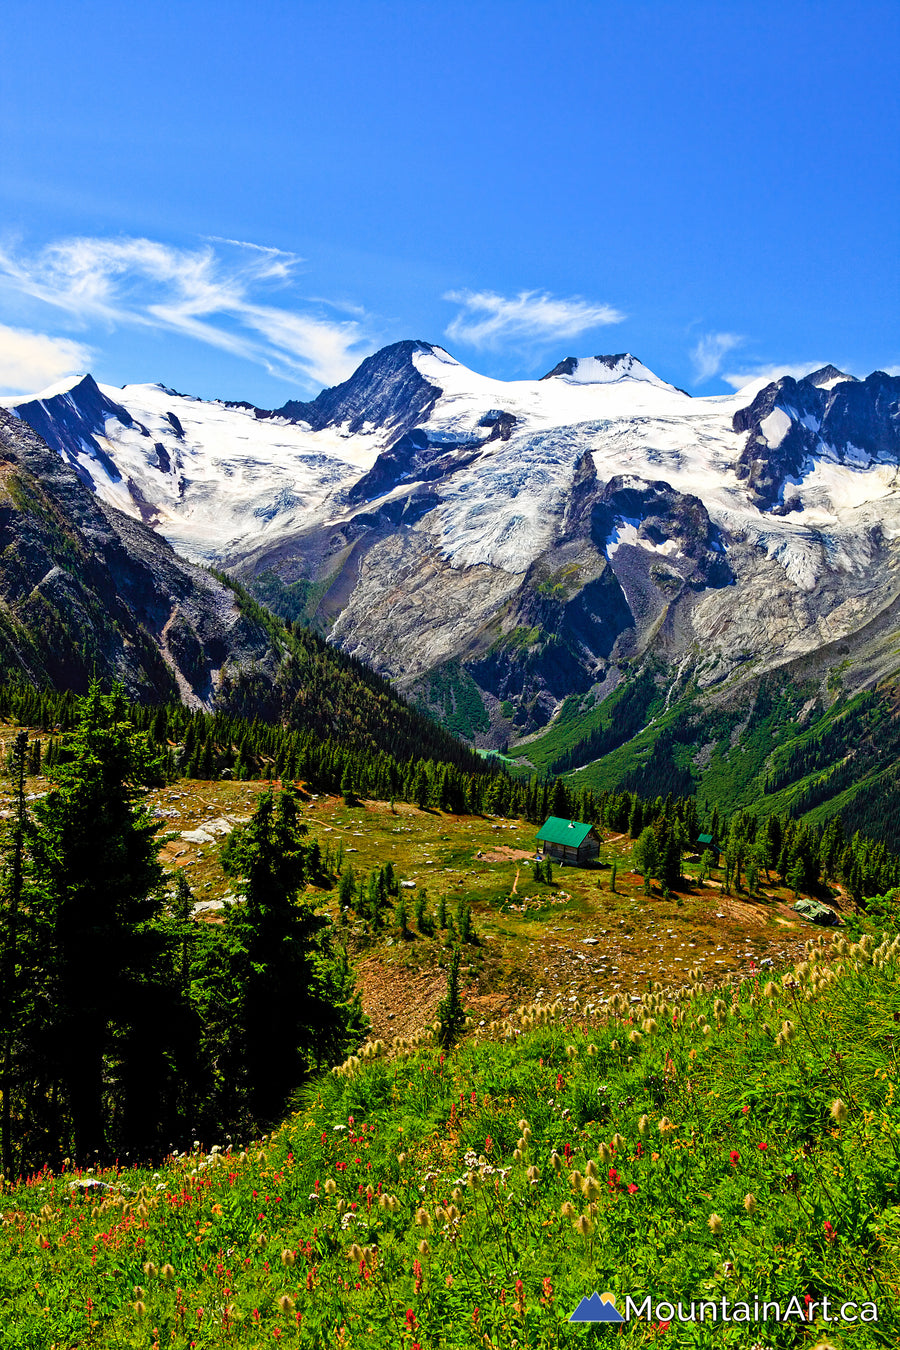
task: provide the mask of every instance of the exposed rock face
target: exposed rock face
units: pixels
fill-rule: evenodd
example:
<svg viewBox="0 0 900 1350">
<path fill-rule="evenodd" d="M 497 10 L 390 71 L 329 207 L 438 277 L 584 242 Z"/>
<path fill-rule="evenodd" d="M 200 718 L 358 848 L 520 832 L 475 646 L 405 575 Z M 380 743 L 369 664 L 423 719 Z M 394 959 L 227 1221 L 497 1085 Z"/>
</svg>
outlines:
<svg viewBox="0 0 900 1350">
<path fill-rule="evenodd" d="M 732 584 L 734 576 L 726 560 L 721 531 L 711 523 L 708 512 L 699 497 L 676 492 L 664 481 L 649 482 L 616 476 L 605 485 L 593 510 L 591 525 L 594 541 L 610 556 L 617 556 L 627 549 L 638 549 L 642 554 L 657 553 L 660 572 L 669 578 L 663 586 L 678 591 L 684 583 L 696 590 Z"/>
<path fill-rule="evenodd" d="M 136 425 L 129 412 L 102 393 L 92 376 L 88 375 L 68 392 L 46 401 L 31 400 L 18 405 L 16 414 L 37 432 L 49 446 L 57 450 L 83 480 L 91 487 L 91 481 L 81 462 L 87 449 L 89 454 L 99 462 L 112 482 L 119 482 L 122 476 L 118 467 L 97 439 L 97 433 L 108 418 L 115 418 L 124 426 L 131 427 Z M 149 436 L 147 429 L 140 426 L 141 433 Z"/>
<path fill-rule="evenodd" d="M 609 355 L 599 355 L 589 358 L 579 358 L 572 356 L 565 358 L 541 379 L 546 380 L 563 377 L 579 382 L 609 382 L 626 379 L 648 380 L 649 382 L 662 383 L 654 374 L 629 352 Z"/>
<path fill-rule="evenodd" d="M 85 487 L 76 472 L 23 422 L 0 408 L 0 665 L 28 680 L 83 691 L 94 673 L 107 682 L 117 678 L 132 697 L 154 701 L 179 695 L 194 706 L 210 705 L 224 667 L 229 663 L 265 659 L 269 647 L 265 634 L 241 616 L 232 592 L 203 571 L 181 560 L 158 534 L 107 505 Z"/>
<path fill-rule="evenodd" d="M 425 430 L 418 428 L 401 435 L 389 448 L 381 453 L 370 471 L 361 478 L 347 493 L 347 500 L 351 505 L 377 499 L 403 483 L 412 480 L 427 482 L 444 478 L 456 470 L 465 467 L 473 461 L 484 442 L 467 442 L 450 446 L 444 441 L 432 441 Z"/>
<path fill-rule="evenodd" d="M 843 375 L 831 365 L 801 380 L 784 377 L 760 391 L 749 406 L 734 413 L 734 431 L 749 433 L 737 464 L 737 476 L 746 483 L 752 501 L 762 509 L 796 510 L 800 498 L 785 493 L 786 484 L 800 480 L 807 462 L 825 455 L 841 463 L 864 467 L 876 462 L 900 464 L 900 378 L 874 371 L 864 382 Z"/>
<path fill-rule="evenodd" d="M 430 352 L 435 349 L 427 342 L 405 340 L 387 347 L 364 360 L 348 381 L 325 390 L 309 403 L 290 401 L 269 415 L 285 417 L 305 422 L 314 430 L 344 424 L 351 433 L 359 432 L 366 424 L 398 434 L 426 419 L 441 392 L 422 377 L 409 359 L 414 352 Z"/>
<path fill-rule="evenodd" d="M 483 745 L 496 745 L 547 724 L 570 692 L 588 691 L 602 699 L 648 653 L 698 687 L 713 688 L 844 643 L 851 649 L 854 679 L 869 680 L 893 658 L 883 628 L 900 591 L 899 379 L 878 373 L 857 381 L 832 367 L 770 384 L 758 394 L 692 398 L 662 380 L 629 353 L 562 360 L 542 379 L 504 383 L 478 375 L 433 344 L 405 341 L 374 355 L 345 384 L 271 413 L 192 400 L 156 386 L 130 386 L 120 392 L 84 382 L 64 395 L 20 404 L 102 498 L 151 523 L 189 555 L 223 561 L 247 584 L 264 576 L 267 595 L 292 586 L 304 597 L 302 614 L 418 699 L 449 686 L 433 673 L 453 667 L 452 686 L 484 704 L 474 722 Z M 165 638 L 184 670 L 193 670 L 194 649 L 175 623 Z M 880 623 L 877 644 L 854 637 Z"/>
</svg>

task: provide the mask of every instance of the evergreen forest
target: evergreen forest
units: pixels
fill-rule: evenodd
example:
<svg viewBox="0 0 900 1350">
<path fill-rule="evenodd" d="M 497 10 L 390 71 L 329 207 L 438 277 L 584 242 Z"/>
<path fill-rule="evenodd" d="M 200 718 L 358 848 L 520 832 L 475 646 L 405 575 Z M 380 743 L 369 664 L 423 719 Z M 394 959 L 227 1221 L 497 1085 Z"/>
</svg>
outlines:
<svg viewBox="0 0 900 1350">
<path fill-rule="evenodd" d="M 43 739 L 18 730 L 7 753 L 13 808 L 3 827 L 2 940 L 2 1155 L 5 1174 L 23 1172 L 46 1161 L 162 1157 L 181 1140 L 264 1130 L 280 1118 L 297 1089 L 315 1072 L 339 1061 L 364 1038 L 365 1023 L 342 930 L 317 908 L 317 897 L 336 889 L 342 908 L 373 931 L 389 923 L 408 933 L 406 904 L 390 865 L 358 879 L 349 861 L 309 835 L 297 807 L 310 791 L 408 801 L 423 810 L 519 817 L 538 824 L 549 815 L 580 819 L 632 837 L 647 890 L 655 879 L 667 894 L 679 885 L 683 859 L 706 831 L 721 851 L 725 892 L 755 892 L 760 877 L 777 876 L 795 891 L 810 895 L 837 881 L 860 909 L 900 884 L 900 862 L 879 842 L 845 834 L 838 816 L 819 828 L 792 817 L 702 813 L 695 797 L 642 798 L 631 792 L 572 791 L 562 780 L 512 778 L 492 761 L 403 758 L 363 736 L 345 739 L 238 716 L 129 704 L 118 689 L 104 694 L 96 682 L 82 698 L 10 684 L 0 689 L 0 716 L 44 731 Z M 142 796 L 151 784 L 224 776 L 262 781 L 254 815 L 221 845 L 222 864 L 241 900 L 215 928 L 192 922 L 192 896 L 183 874 L 168 874 L 160 864 L 161 824 L 148 813 Z M 454 919 L 443 906 L 436 921 L 460 943 L 477 940 L 463 896 Z M 26 800 L 25 777 L 40 770 L 50 778 L 52 788 L 41 800 Z M 434 924 L 421 891 L 415 901 L 418 928 Z"/>
</svg>

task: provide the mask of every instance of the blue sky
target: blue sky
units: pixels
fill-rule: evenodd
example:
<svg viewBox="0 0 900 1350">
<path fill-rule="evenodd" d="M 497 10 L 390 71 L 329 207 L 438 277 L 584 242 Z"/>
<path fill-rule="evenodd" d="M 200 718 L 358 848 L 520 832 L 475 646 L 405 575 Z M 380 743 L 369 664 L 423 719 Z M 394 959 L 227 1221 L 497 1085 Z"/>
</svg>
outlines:
<svg viewBox="0 0 900 1350">
<path fill-rule="evenodd" d="M 761 372 L 834 362 L 856 373 L 898 366 L 900 5 L 891 3 L 705 2 L 407 3 L 367 0 L 156 3 L 6 0 L 0 100 L 0 390 L 30 392 L 81 368 L 112 384 L 156 380 L 202 397 L 245 398 L 268 407 L 339 381 L 372 349 L 407 336 L 442 343 L 468 365 L 503 378 L 540 376 L 563 356 L 630 350 L 665 378 L 696 393 L 719 393 Z"/>
</svg>

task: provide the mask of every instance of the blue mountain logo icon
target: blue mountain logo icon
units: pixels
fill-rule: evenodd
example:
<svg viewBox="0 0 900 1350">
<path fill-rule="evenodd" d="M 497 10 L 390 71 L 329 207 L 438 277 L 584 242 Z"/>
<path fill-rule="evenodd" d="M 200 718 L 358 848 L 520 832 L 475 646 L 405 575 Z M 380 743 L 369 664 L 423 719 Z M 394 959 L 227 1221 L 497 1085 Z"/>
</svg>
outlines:
<svg viewBox="0 0 900 1350">
<path fill-rule="evenodd" d="M 571 1322 L 586 1323 L 606 1322 L 611 1323 L 624 1323 L 626 1319 L 622 1315 L 615 1307 L 614 1295 L 610 1293 L 600 1294 L 595 1291 L 590 1296 L 583 1297 L 574 1313 L 567 1319 Z"/>
</svg>

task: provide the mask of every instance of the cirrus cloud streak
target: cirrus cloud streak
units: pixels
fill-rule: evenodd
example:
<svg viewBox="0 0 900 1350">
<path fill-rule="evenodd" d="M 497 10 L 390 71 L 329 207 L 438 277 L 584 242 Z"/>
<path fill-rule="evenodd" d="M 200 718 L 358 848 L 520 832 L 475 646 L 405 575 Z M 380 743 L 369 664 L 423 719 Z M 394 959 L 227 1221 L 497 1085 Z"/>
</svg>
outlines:
<svg viewBox="0 0 900 1350">
<path fill-rule="evenodd" d="M 112 331 L 121 326 L 144 327 L 176 333 L 261 365 L 275 376 L 313 386 L 336 383 L 347 377 L 372 346 L 361 319 L 333 319 L 320 301 L 315 311 L 300 311 L 263 302 L 270 290 L 289 287 L 302 260 L 293 253 L 236 240 L 207 240 L 198 248 L 180 248 L 148 238 L 116 238 L 78 237 L 55 241 L 30 258 L 0 247 L 0 278 L 14 293 L 62 312 L 78 329 L 93 325 Z"/>
<path fill-rule="evenodd" d="M 477 348 L 494 348 L 505 342 L 520 340 L 535 343 L 577 337 L 593 328 L 621 322 L 626 316 L 609 305 L 590 302 L 580 297 L 558 298 L 545 291 L 522 291 L 510 298 L 491 291 L 452 290 L 442 297 L 462 307 L 444 331 L 449 338 Z"/>
<path fill-rule="evenodd" d="M 728 352 L 741 345 L 745 341 L 742 336 L 728 332 L 706 333 L 700 338 L 690 354 L 694 366 L 697 382 L 702 383 L 710 379 L 718 373 Z"/>
</svg>

